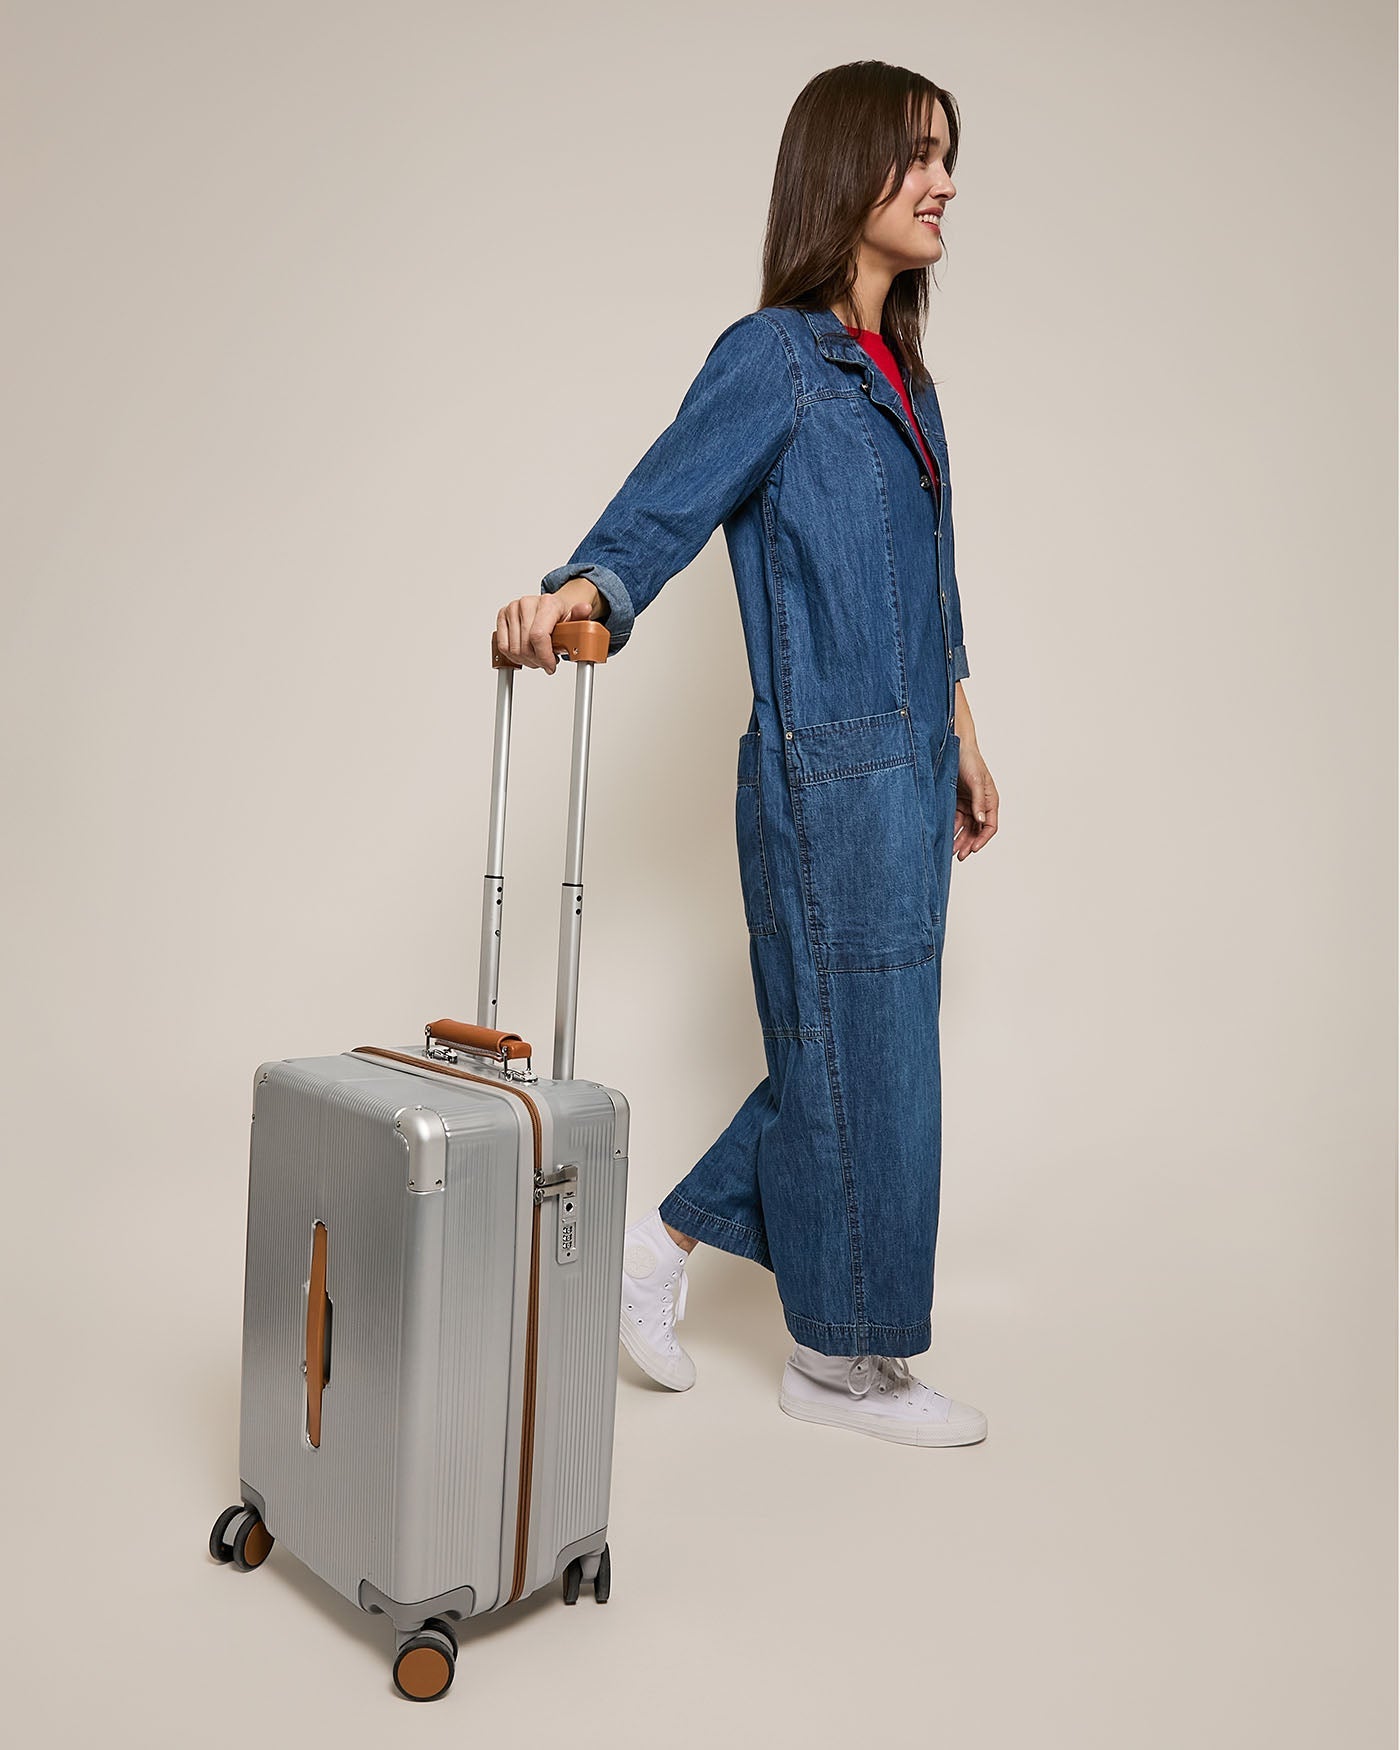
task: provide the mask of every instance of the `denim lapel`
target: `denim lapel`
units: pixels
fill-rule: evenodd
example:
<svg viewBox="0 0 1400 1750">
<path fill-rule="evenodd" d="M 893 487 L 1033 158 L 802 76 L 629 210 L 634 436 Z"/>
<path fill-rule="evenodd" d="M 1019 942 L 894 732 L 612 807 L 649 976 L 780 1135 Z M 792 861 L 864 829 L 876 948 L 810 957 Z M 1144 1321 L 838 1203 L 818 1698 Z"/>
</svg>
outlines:
<svg viewBox="0 0 1400 1750">
<path fill-rule="evenodd" d="M 862 371 L 870 399 L 883 408 L 895 419 L 922 470 L 926 464 L 897 390 L 861 345 L 847 333 L 846 327 L 832 311 L 803 311 L 822 357 L 843 366 L 854 366 Z M 946 476 L 946 464 L 940 423 L 925 391 L 911 391 L 911 398 L 927 448 L 937 462 L 941 475 Z"/>
</svg>

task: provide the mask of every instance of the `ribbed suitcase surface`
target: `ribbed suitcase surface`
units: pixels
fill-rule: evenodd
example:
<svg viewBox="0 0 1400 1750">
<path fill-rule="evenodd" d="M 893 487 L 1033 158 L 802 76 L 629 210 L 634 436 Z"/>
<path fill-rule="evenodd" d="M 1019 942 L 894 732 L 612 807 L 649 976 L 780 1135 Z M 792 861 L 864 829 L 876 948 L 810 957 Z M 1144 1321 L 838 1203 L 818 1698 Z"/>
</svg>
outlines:
<svg viewBox="0 0 1400 1750">
<path fill-rule="evenodd" d="M 626 1103 L 619 1093 L 584 1081 L 538 1081 L 523 1089 L 450 1079 L 411 1047 L 418 1074 L 383 1058 L 354 1054 L 263 1065 L 257 1076 L 251 1153 L 240 1458 L 245 1498 L 260 1500 L 270 1533 L 354 1603 L 377 1603 L 406 1627 L 438 1612 L 432 1603 L 469 1588 L 463 1616 L 493 1608 L 556 1578 L 573 1555 L 601 1548 L 607 1532 L 626 1177 Z M 323 1224 L 331 1336 L 318 1446 L 309 1444 L 306 1334 L 313 1235 Z M 556 1193 L 535 1203 L 536 1151 L 529 1102 L 539 1111 L 544 1172 L 571 1163 L 579 1172 L 571 1209 Z M 572 1222 L 571 1251 L 559 1239 Z M 421 1163 L 425 1183 L 409 1186 Z"/>
</svg>

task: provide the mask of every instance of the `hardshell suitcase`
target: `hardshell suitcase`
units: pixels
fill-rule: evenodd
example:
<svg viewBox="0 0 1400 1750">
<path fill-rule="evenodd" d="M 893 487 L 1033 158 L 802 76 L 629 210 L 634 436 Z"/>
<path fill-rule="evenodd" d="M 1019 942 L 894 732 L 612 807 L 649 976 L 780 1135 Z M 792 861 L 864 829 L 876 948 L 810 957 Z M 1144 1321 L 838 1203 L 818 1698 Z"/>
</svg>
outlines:
<svg viewBox="0 0 1400 1750">
<path fill-rule="evenodd" d="M 571 1604 L 584 1581 L 605 1602 L 612 1568 L 607 1543 L 626 1191 L 628 1106 L 620 1091 L 573 1076 L 587 770 L 594 664 L 606 660 L 607 630 L 584 620 L 555 627 L 554 648 L 578 667 L 552 1078 L 537 1075 L 528 1042 L 495 1026 L 513 666 L 491 647 L 498 680 L 477 1023 L 430 1022 L 421 1048 L 363 1046 L 339 1055 L 264 1063 L 256 1073 L 251 1137 L 240 1422 L 240 1502 L 219 1516 L 210 1538 L 211 1555 L 245 1572 L 261 1565 L 276 1541 L 358 1607 L 390 1617 L 396 1631 L 395 1684 L 410 1699 L 432 1700 L 450 1685 L 458 1649 L 452 1622 L 504 1606 L 559 1578 Z"/>
</svg>

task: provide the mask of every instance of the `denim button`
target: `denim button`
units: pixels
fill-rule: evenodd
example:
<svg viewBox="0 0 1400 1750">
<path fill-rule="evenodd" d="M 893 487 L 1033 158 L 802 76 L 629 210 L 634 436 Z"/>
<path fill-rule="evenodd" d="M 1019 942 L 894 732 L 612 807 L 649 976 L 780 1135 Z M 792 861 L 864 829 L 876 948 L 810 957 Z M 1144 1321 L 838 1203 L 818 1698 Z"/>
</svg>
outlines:
<svg viewBox="0 0 1400 1750">
<path fill-rule="evenodd" d="M 930 481 L 928 475 L 920 475 L 920 487 L 927 490 L 930 489 Z"/>
</svg>

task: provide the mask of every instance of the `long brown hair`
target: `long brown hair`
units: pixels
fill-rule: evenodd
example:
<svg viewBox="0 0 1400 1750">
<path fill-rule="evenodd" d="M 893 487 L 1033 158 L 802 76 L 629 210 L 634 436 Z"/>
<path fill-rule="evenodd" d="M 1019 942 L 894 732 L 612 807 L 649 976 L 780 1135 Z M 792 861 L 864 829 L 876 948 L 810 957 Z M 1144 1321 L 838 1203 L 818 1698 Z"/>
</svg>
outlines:
<svg viewBox="0 0 1400 1750">
<path fill-rule="evenodd" d="M 856 276 L 859 243 L 867 215 L 878 202 L 893 169 L 891 200 L 899 191 L 925 129 L 919 123 L 940 102 L 947 115 L 949 139 L 943 165 L 952 173 L 961 127 L 953 95 L 916 72 L 872 59 L 835 66 L 811 78 L 791 107 L 780 142 L 764 242 L 760 307 L 782 305 L 811 310 L 831 309 L 851 295 Z M 922 335 L 928 307 L 931 266 L 897 273 L 890 286 L 881 316 L 881 333 L 916 387 L 932 381 L 922 357 Z"/>
</svg>

